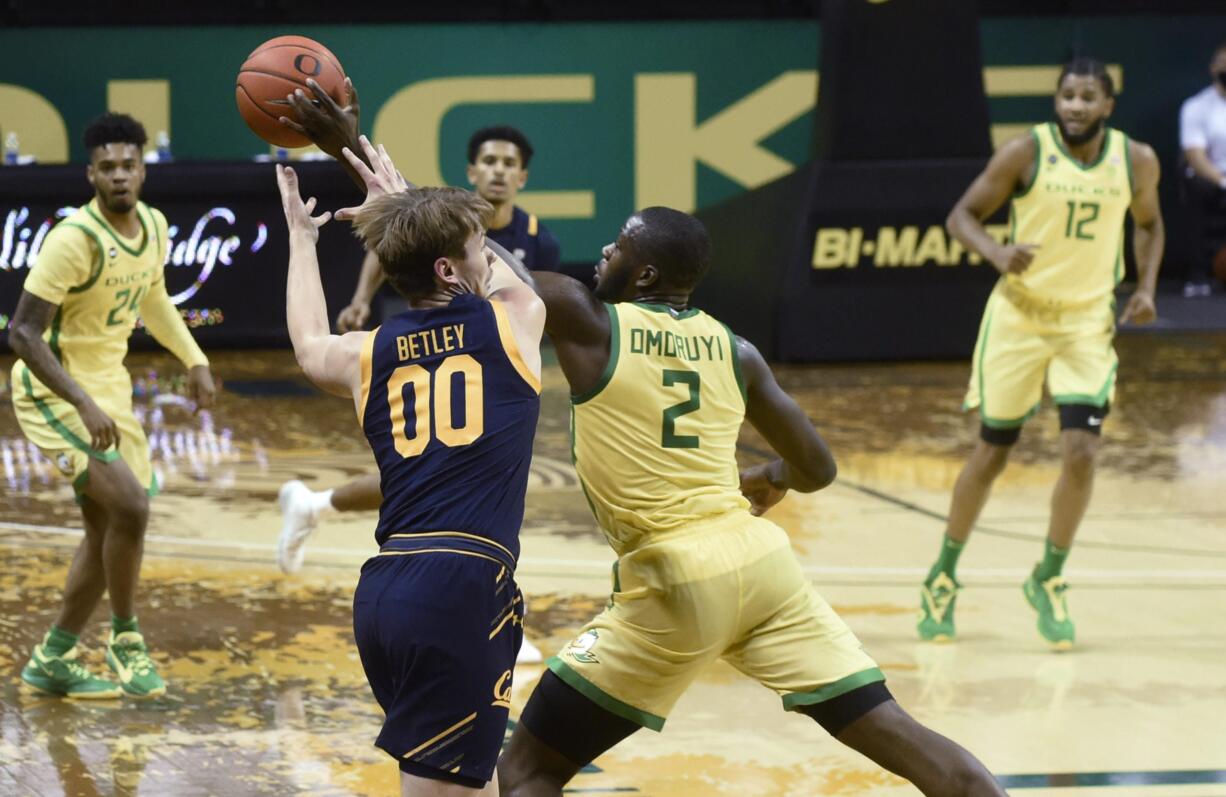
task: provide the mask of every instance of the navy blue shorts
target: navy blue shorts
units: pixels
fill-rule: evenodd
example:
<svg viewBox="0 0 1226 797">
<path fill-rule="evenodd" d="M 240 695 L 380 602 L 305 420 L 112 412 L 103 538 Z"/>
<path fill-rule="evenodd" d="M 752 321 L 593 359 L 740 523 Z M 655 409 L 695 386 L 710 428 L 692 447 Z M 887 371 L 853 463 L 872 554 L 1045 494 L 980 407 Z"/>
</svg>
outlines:
<svg viewBox="0 0 1226 797">
<path fill-rule="evenodd" d="M 387 716 L 375 744 L 398 760 L 403 772 L 478 788 L 492 779 L 507 725 L 515 658 L 522 640 L 523 600 L 509 568 L 486 557 L 459 552 L 440 551 L 374 556 L 364 564 L 354 598 L 354 633 L 364 670 L 374 695 Z"/>
</svg>

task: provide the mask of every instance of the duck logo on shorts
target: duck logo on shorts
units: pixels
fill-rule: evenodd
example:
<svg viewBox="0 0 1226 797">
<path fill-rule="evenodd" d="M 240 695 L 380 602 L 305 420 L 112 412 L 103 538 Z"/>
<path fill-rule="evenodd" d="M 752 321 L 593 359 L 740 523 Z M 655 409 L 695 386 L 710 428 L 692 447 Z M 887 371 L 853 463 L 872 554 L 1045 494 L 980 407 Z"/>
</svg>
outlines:
<svg viewBox="0 0 1226 797">
<path fill-rule="evenodd" d="M 598 631 L 592 630 L 586 632 L 578 637 L 568 646 L 568 654 L 578 662 L 590 664 L 600 663 L 592 650 L 599 641 Z"/>
<path fill-rule="evenodd" d="M 66 476 L 73 476 L 74 468 L 72 458 L 66 453 L 60 452 L 55 457 L 55 466 Z"/>
</svg>

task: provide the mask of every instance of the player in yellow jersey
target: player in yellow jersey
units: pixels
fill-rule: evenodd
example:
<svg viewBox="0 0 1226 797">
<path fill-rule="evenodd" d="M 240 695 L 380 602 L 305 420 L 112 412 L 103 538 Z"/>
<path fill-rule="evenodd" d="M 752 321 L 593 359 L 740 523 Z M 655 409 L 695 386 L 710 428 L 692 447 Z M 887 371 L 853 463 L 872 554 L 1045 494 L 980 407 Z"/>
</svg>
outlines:
<svg viewBox="0 0 1226 797">
<path fill-rule="evenodd" d="M 825 443 L 793 400 L 780 388 L 757 349 L 718 321 L 689 305 L 689 296 L 710 266 L 710 239 L 700 221 L 680 211 L 655 206 L 630 217 L 596 269 L 595 293 L 572 277 L 535 271 L 535 289 L 547 308 L 545 325 L 571 390 L 576 468 L 598 522 L 618 555 L 611 602 L 559 656 L 550 660 L 498 765 L 500 793 L 517 797 L 558 794 L 581 768 L 644 725 L 658 731 L 679 696 L 706 665 L 721 657 L 781 696 L 784 708 L 807 714 L 837 738 L 934 797 L 989 797 L 1005 793 L 980 762 L 960 746 L 917 723 L 894 702 L 880 670 L 849 629 L 806 580 L 784 530 L 759 516 L 792 489 L 810 492 L 828 485 L 835 477 L 835 464 Z M 316 103 L 290 98 L 302 131 L 327 153 L 341 159 L 343 146 L 360 153 L 356 107 L 342 108 L 316 87 Z M 782 457 L 738 473 L 734 446 L 746 417 Z M 515 256 L 494 248 L 509 263 Z"/>
<path fill-rule="evenodd" d="M 90 160 L 86 174 L 96 196 L 51 231 L 27 277 L 12 324 L 9 342 L 19 358 L 12 371 L 14 409 L 22 430 L 71 479 L 83 516 L 85 535 L 70 568 L 58 618 L 21 673 L 24 682 L 35 689 L 72 698 L 151 697 L 166 692 L 138 627 L 135 601 L 151 494 L 157 493 L 146 438 L 132 411 L 132 383 L 123 362 L 138 314 L 151 334 L 188 367 L 188 394 L 201 408 L 212 402 L 214 387 L 207 361 L 167 294 L 163 271 L 168 246 L 167 223 L 162 213 L 138 201 L 145 175 L 141 151 L 147 139 L 143 127 L 128 115 L 104 114 L 86 128 L 83 141 Z M 78 661 L 77 640 L 105 591 L 109 594 L 113 624 L 106 648 L 106 658 L 119 683 L 92 675 Z"/>
<path fill-rule="evenodd" d="M 571 389 L 574 463 L 595 517 L 617 555 L 611 601 L 559 655 L 549 660 L 499 764 L 501 792 L 512 797 L 555 796 L 588 763 L 643 726 L 659 731 L 680 695 L 707 664 L 721 658 L 780 695 L 784 709 L 807 714 L 840 741 L 911 781 L 926 795 L 1000 795 L 1005 793 L 979 761 L 960 746 L 917 723 L 894 702 L 879 668 L 849 629 L 806 579 L 783 529 L 759 517 L 789 490 L 816 491 L 833 481 L 836 465 L 824 441 L 795 402 L 780 388 L 758 350 L 716 319 L 689 305 L 689 296 L 710 266 L 710 242 L 702 223 L 683 212 L 655 206 L 631 216 L 597 268 L 595 293 L 572 278 L 544 272 L 533 275 L 547 310 L 546 326 Z M 737 473 L 736 442 L 747 418 L 781 458 Z"/>
<path fill-rule="evenodd" d="M 922 588 L 919 633 L 923 639 L 946 641 L 955 636 L 954 607 L 960 586 L 955 577 L 956 562 L 1026 420 L 1039 408 L 1044 382 L 1059 409 L 1063 465 L 1053 493 L 1044 555 L 1022 587 L 1027 600 L 1037 612 L 1040 635 L 1058 649 L 1071 647 L 1075 638 L 1061 570 L 1090 499 L 1101 428 L 1114 396 L 1117 360 L 1112 344 L 1115 328 L 1114 290 L 1122 275 L 1125 214 L 1134 216 L 1138 284 L 1119 320 L 1146 325 L 1155 318 L 1154 291 L 1163 250 L 1164 232 L 1158 199 L 1159 163 L 1152 149 L 1105 125 L 1114 105 L 1114 84 L 1101 63 L 1079 58 L 1062 69 L 1055 98 L 1057 123 L 1038 125 L 1029 134 L 1004 144 L 951 211 L 947 224 L 952 236 L 993 264 L 1002 275 L 986 306 L 975 349 L 966 409 L 978 409 L 981 422 L 980 440 L 955 485 L 943 547 Z M 1010 240 L 1002 246 L 988 235 L 982 223 L 1010 199 Z"/>
</svg>

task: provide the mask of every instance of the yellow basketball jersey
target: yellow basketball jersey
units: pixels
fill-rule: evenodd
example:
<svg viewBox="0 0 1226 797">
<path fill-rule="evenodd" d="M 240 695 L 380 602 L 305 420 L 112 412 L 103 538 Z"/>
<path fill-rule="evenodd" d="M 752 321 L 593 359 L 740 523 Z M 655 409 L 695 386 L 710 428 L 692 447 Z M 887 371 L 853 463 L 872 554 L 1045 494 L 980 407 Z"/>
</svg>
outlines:
<svg viewBox="0 0 1226 797">
<path fill-rule="evenodd" d="M 24 290 L 60 307 L 43 337 L 73 378 L 94 384 L 120 372 L 127 378 L 122 365 L 142 300 L 153 284 L 162 279 L 167 243 L 167 222 L 162 213 L 139 202 L 136 208 L 142 231 L 135 239 L 124 238 L 104 219 L 95 199 L 58 224 L 48 235 L 24 283 Z"/>
<path fill-rule="evenodd" d="M 1031 131 L 1036 143 L 1036 173 L 1030 184 L 1013 198 L 1010 212 L 1011 242 L 1038 244 L 1032 264 L 1022 275 L 1007 275 L 1010 286 L 1035 299 L 1072 306 L 1108 299 L 1123 275 L 1123 247 L 1124 219 L 1132 198 L 1132 180 L 1127 135 L 1107 127 L 1100 157 L 1092 164 L 1085 165 L 1069 156 L 1055 123 L 1036 125 Z"/>
<path fill-rule="evenodd" d="M 740 492 L 735 447 L 745 412 L 744 389 L 733 335 L 725 325 L 695 308 L 679 312 L 658 304 L 623 303 L 607 306 L 612 330 L 609 363 L 597 386 L 586 394 L 572 397 L 572 430 L 575 467 L 598 522 L 618 555 L 626 554 L 652 538 L 702 519 L 749 507 Z"/>
</svg>

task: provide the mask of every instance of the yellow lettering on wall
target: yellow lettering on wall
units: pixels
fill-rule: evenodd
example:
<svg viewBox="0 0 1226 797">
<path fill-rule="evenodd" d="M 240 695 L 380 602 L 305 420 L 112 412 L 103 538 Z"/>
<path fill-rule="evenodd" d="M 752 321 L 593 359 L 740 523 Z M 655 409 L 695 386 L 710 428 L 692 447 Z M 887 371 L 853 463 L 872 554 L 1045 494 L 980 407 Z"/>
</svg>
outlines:
<svg viewBox="0 0 1226 797">
<path fill-rule="evenodd" d="M 696 76 L 692 73 L 638 74 L 635 79 L 635 207 L 663 205 L 690 212 L 696 208 L 696 165 L 700 161 L 745 187 L 753 189 L 793 171 L 795 165 L 760 146 L 759 142 L 815 107 L 818 87 L 818 73 L 812 70 L 787 71 L 701 123 L 696 122 Z"/>
<path fill-rule="evenodd" d="M 916 247 L 919 234 L 918 226 L 907 226 L 898 230 L 892 227 L 883 227 L 878 230 L 876 250 L 874 265 L 878 267 L 892 267 L 905 265 L 914 261 Z"/>
<path fill-rule="evenodd" d="M 149 139 L 146 149 L 156 149 L 156 137 L 160 130 L 171 134 L 170 85 L 169 80 L 110 80 L 107 84 L 107 109 L 112 112 L 128 114 L 133 117 L 145 127 Z"/>
<path fill-rule="evenodd" d="M 537 103 L 592 102 L 594 97 L 594 78 L 590 74 L 537 76 L 527 75 L 435 78 L 406 86 L 391 96 L 376 115 L 373 130 L 374 139 L 383 144 L 407 178 L 417 184 L 427 186 L 445 185 L 440 164 L 440 130 L 442 121 L 448 112 L 460 105 Z M 595 197 L 593 191 L 525 191 L 518 195 L 517 204 L 536 215 L 547 218 L 590 218 L 595 216 Z"/>
<path fill-rule="evenodd" d="M 846 230 L 838 228 L 821 228 L 816 234 L 811 266 L 816 269 L 826 269 L 839 268 L 845 264 L 849 236 Z"/>
<path fill-rule="evenodd" d="M 0 131 L 5 137 L 10 132 L 17 132 L 20 144 L 20 150 L 23 155 L 33 155 L 39 163 L 64 163 L 68 161 L 69 151 L 67 132 L 63 118 L 55 107 L 44 97 L 22 86 L 0 83 Z"/>
</svg>

